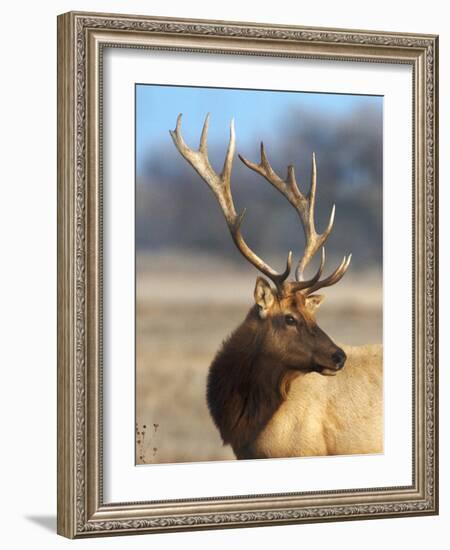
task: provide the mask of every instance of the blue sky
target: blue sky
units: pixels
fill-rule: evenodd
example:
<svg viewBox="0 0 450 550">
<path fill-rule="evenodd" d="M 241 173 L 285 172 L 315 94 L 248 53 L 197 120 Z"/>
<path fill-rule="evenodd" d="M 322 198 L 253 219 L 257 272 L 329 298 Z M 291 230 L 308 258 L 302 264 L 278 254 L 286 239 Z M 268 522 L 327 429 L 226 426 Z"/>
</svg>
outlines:
<svg viewBox="0 0 450 550">
<path fill-rule="evenodd" d="M 136 84 L 136 148 L 137 176 L 141 174 L 144 160 L 147 153 L 171 141 L 169 130 L 174 128 L 178 114 L 183 112 L 183 136 L 191 146 L 197 145 L 204 119 L 207 113 L 211 113 L 209 136 L 210 143 L 220 139 L 225 144 L 228 140 L 229 125 L 231 118 L 235 119 L 238 147 L 255 140 L 268 142 L 273 131 L 290 110 L 302 109 L 322 115 L 345 116 L 345 114 L 359 108 L 368 107 L 382 108 L 382 97 L 342 94 L 229 89 L 221 88 L 205 88 Z"/>
</svg>

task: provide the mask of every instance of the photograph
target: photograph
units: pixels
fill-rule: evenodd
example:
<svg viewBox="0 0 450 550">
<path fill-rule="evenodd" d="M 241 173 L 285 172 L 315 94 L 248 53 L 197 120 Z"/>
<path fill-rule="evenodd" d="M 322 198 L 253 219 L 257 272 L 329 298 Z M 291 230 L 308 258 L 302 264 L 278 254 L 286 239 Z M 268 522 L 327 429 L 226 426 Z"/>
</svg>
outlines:
<svg viewBox="0 0 450 550">
<path fill-rule="evenodd" d="M 135 166 L 136 372 L 136 465 L 192 462 L 379 454 L 384 449 L 383 354 L 383 96 L 373 95 L 169 85 L 135 83 Z"/>
<path fill-rule="evenodd" d="M 450 122 L 449 20 L 446 2 L 341 1 L 214 2 L 203 0 L 52 0 L 45 2 L 21 0 L 2 4 L 2 165 L 2 232 L 2 446 L 1 513 L 4 550 L 117 550 L 315 550 L 441 550 L 450 541 L 450 491 L 445 466 L 450 460 L 450 370 L 445 335 L 450 329 L 450 292 L 444 281 L 450 262 L 450 219 L 444 208 L 450 201 Z"/>
<path fill-rule="evenodd" d="M 438 514 L 438 280 L 437 276 L 438 94 L 438 35 L 394 30 L 367 30 L 230 20 L 66 11 L 58 17 L 57 153 L 58 157 L 58 394 L 57 531 L 67 538 L 313 523 Z"/>
</svg>

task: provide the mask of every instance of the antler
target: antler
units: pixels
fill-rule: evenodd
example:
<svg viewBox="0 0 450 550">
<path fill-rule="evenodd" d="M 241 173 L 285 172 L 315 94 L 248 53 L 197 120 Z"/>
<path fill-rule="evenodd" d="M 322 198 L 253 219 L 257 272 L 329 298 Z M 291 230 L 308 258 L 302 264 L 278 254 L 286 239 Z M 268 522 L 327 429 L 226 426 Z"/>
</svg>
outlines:
<svg viewBox="0 0 450 550">
<path fill-rule="evenodd" d="M 245 208 L 240 214 L 236 214 L 230 187 L 230 182 L 233 159 L 235 151 L 235 133 L 233 119 L 230 125 L 230 138 L 222 171 L 220 175 L 215 172 L 208 159 L 207 138 L 210 115 L 206 116 L 201 135 L 199 149 L 195 150 L 189 148 L 181 135 L 181 126 L 182 114 L 178 114 L 176 129 L 170 133 L 176 147 L 181 154 L 207 184 L 216 197 L 224 215 L 233 240 L 239 250 L 247 260 L 261 272 L 273 281 L 277 288 L 281 289 L 283 283 L 290 274 L 292 261 L 292 252 L 289 252 L 285 269 L 281 274 L 274 270 L 251 250 L 243 239 L 241 232 L 241 227 L 245 212 Z"/>
<path fill-rule="evenodd" d="M 315 227 L 314 214 L 317 178 L 317 171 L 315 155 L 313 152 L 312 162 L 311 186 L 307 196 L 301 193 L 297 184 L 294 166 L 288 165 L 286 181 L 277 175 L 268 161 L 263 143 L 261 141 L 261 160 L 259 164 L 254 163 L 239 154 L 240 160 L 249 168 L 260 174 L 284 196 L 294 207 L 299 215 L 305 234 L 306 243 L 304 253 L 297 266 L 295 274 L 297 283 L 292 285 L 298 290 L 307 288 L 307 295 L 320 288 L 333 285 L 342 278 L 349 266 L 351 259 L 351 254 L 343 259 L 341 263 L 333 273 L 327 278 L 320 280 L 325 261 L 325 252 L 324 243 L 328 238 L 333 227 L 335 212 L 335 206 L 333 205 L 328 225 L 323 234 L 318 234 Z M 322 250 L 321 262 L 318 270 L 313 278 L 308 281 L 303 281 L 303 271 L 320 247 Z"/>
</svg>

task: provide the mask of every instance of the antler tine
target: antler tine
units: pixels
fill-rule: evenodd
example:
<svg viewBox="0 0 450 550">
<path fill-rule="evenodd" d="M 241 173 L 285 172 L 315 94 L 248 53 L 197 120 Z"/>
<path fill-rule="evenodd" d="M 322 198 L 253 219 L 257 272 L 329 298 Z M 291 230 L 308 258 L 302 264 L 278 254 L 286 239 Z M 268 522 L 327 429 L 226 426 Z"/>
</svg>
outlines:
<svg viewBox="0 0 450 550">
<path fill-rule="evenodd" d="M 333 227 L 335 215 L 335 205 L 333 205 L 330 215 L 329 221 L 326 230 L 321 234 L 317 234 L 314 223 L 313 213 L 308 209 L 307 215 L 310 222 L 307 229 L 305 229 L 306 245 L 304 254 L 298 263 L 295 272 L 296 281 L 303 281 L 303 274 L 306 267 L 320 246 L 323 246 L 330 234 Z"/>
<path fill-rule="evenodd" d="M 317 169 L 315 152 L 312 156 L 311 183 L 308 195 L 302 194 L 297 184 L 294 166 L 289 164 L 286 181 L 277 175 L 268 161 L 263 143 L 261 143 L 261 160 L 259 164 L 254 163 L 239 154 L 240 160 L 249 168 L 260 174 L 280 192 L 294 207 L 299 215 L 305 234 L 305 248 L 304 253 L 298 263 L 295 274 L 298 285 L 294 285 L 296 289 L 307 288 L 318 285 L 323 269 L 325 258 L 324 244 L 332 231 L 335 217 L 335 204 L 332 208 L 328 224 L 323 233 L 318 234 L 315 225 L 314 215 L 317 181 Z M 309 281 L 303 281 L 303 274 L 306 267 L 320 248 L 322 248 L 322 257 L 320 266 L 316 274 Z M 332 275 L 325 280 L 327 286 L 336 282 L 342 277 L 349 264 L 349 260 L 346 258 Z"/>
<path fill-rule="evenodd" d="M 307 296 L 318 290 L 325 287 L 331 286 L 335 284 L 340 281 L 346 272 L 350 264 L 352 257 L 350 253 L 348 257 L 344 256 L 344 257 L 340 264 L 332 274 L 323 280 L 319 280 L 314 284 L 307 289 Z"/>
<path fill-rule="evenodd" d="M 298 265 L 296 271 L 296 280 L 301 282 L 304 270 L 319 248 L 321 248 L 327 239 L 333 227 L 335 211 L 335 207 L 333 207 L 327 229 L 321 234 L 317 234 L 315 227 L 314 216 L 314 212 L 317 178 L 317 171 L 315 155 L 313 152 L 312 163 L 311 188 L 307 196 L 303 195 L 299 189 L 296 179 L 294 166 L 289 165 L 286 181 L 276 174 L 268 160 L 263 143 L 261 143 L 261 160 L 259 164 L 254 163 L 250 161 L 243 156 L 239 155 L 240 160 L 249 168 L 260 174 L 282 194 L 284 195 L 297 211 L 299 215 L 304 229 L 306 241 L 305 252 Z"/>
<path fill-rule="evenodd" d="M 228 146 L 221 175 L 222 180 L 227 183 L 227 186 L 230 187 L 230 184 L 232 165 L 236 148 L 235 139 L 235 134 L 234 119 L 231 119 L 230 126 L 230 137 Z"/>
<path fill-rule="evenodd" d="M 316 230 L 314 217 L 317 180 L 317 169 L 315 152 L 312 156 L 311 177 L 311 183 L 309 192 L 305 200 L 303 209 L 299 213 L 302 220 L 305 231 L 306 244 L 304 253 L 297 266 L 295 274 L 297 281 L 302 281 L 304 270 L 320 247 L 323 247 L 331 232 L 333 227 L 335 215 L 335 205 L 333 205 L 327 227 L 322 234 L 318 234 Z"/>
<path fill-rule="evenodd" d="M 257 164 L 245 158 L 242 154 L 237 154 L 240 159 L 247 167 L 260 174 L 280 192 L 284 195 L 290 200 L 290 198 L 287 194 L 286 183 L 281 177 L 276 174 L 269 162 L 265 150 L 264 144 L 262 141 L 260 145 L 260 150 L 261 160 L 259 164 Z"/>
<path fill-rule="evenodd" d="M 201 135 L 199 149 L 198 151 L 190 149 L 185 142 L 181 133 L 181 126 L 182 114 L 178 114 L 176 128 L 170 134 L 177 149 L 183 157 L 195 170 L 205 182 L 215 195 L 224 215 L 233 240 L 239 250 L 247 260 L 266 276 L 272 280 L 279 290 L 289 275 L 292 267 L 292 252 L 289 252 L 285 269 L 281 274 L 274 270 L 251 250 L 243 239 L 241 231 L 241 225 L 245 214 L 245 210 L 238 215 L 235 208 L 231 192 L 230 180 L 235 149 L 235 136 L 234 121 L 232 120 L 230 126 L 230 137 L 222 171 L 220 175 L 215 172 L 209 161 L 207 151 L 207 139 L 210 115 L 206 116 Z"/>
<path fill-rule="evenodd" d="M 322 274 L 325 262 L 325 247 L 322 247 L 321 252 L 321 259 L 320 264 L 315 274 L 311 279 L 304 281 L 298 281 L 297 277 L 295 282 L 289 283 L 291 291 L 295 292 L 300 290 L 304 290 L 315 285 L 319 281 Z"/>
<path fill-rule="evenodd" d="M 205 118 L 200 139 L 199 150 L 201 152 L 205 155 L 207 155 L 208 151 L 207 143 L 207 139 L 209 127 L 210 113 L 208 113 Z M 177 125 L 176 132 L 181 136 L 180 132 L 181 128 L 181 120 L 182 114 L 179 114 L 177 118 Z"/>
</svg>

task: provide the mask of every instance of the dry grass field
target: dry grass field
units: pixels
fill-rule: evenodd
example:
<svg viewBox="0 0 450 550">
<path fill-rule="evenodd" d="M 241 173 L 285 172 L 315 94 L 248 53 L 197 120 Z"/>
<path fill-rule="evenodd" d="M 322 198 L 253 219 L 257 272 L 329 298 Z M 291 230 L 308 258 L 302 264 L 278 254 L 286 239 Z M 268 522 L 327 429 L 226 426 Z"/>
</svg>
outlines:
<svg viewBox="0 0 450 550">
<path fill-rule="evenodd" d="M 229 447 L 224 447 L 209 415 L 205 397 L 207 372 L 212 359 L 222 341 L 243 319 L 251 305 L 256 271 L 245 267 L 238 269 L 234 264 L 209 258 L 176 255 L 137 255 L 136 272 L 136 464 L 149 464 L 233 459 L 234 455 Z M 374 272 L 353 274 L 351 268 L 339 285 L 324 290 L 327 299 L 318 314 L 318 323 L 336 342 L 355 345 L 382 342 L 382 297 L 381 274 Z"/>
</svg>

